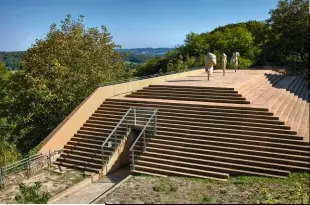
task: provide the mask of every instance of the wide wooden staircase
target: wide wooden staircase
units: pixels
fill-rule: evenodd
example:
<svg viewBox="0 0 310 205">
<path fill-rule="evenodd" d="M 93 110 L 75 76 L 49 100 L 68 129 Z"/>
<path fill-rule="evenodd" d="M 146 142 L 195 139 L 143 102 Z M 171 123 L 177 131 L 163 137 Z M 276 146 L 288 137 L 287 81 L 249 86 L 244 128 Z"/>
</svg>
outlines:
<svg viewBox="0 0 310 205">
<path fill-rule="evenodd" d="M 239 92 L 230 88 L 153 85 L 118 99 L 107 99 L 84 124 L 79 131 L 75 134 L 64 148 L 64 151 L 55 163 L 62 166 L 73 167 L 93 172 L 100 172 L 102 168 L 102 162 L 101 145 L 130 107 L 148 107 L 157 108 L 157 128 L 156 135 L 151 137 L 144 152 L 136 150 L 135 154 L 139 156 L 133 171 L 137 173 L 157 175 L 162 176 L 171 175 L 207 178 L 225 180 L 231 175 L 250 175 L 285 178 L 291 172 L 309 172 L 309 142 L 303 139 L 307 131 L 299 131 L 307 126 L 299 126 L 303 120 L 309 120 L 304 113 L 309 107 L 309 95 L 308 82 L 298 78 L 289 78 L 282 82 L 286 77 L 280 75 L 270 76 L 265 75 L 261 78 L 254 79 L 252 87 L 257 94 L 255 96 L 242 86 Z M 247 106 L 248 102 L 254 105 L 260 95 L 265 95 L 265 101 L 261 103 L 269 106 Z M 113 154 L 114 148 L 104 150 L 107 159 Z M 294 130 L 285 123 L 284 116 L 289 119 L 289 125 L 295 125 L 299 128 Z M 186 101 L 212 102 L 208 104 L 201 104 L 189 103 Z M 125 128 L 123 133 L 118 134 L 120 141 L 125 134 Z M 286 116 L 294 115 L 294 120 Z M 255 82 L 263 84 L 254 86 Z M 268 80 L 264 84 L 261 80 Z M 256 92 L 256 87 L 261 93 Z"/>
</svg>

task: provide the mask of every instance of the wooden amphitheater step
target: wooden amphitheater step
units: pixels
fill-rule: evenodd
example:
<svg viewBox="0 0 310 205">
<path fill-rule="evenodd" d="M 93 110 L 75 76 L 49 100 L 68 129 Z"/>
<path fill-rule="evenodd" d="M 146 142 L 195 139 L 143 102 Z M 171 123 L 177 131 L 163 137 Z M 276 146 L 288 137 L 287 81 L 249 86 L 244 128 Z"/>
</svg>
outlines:
<svg viewBox="0 0 310 205">
<path fill-rule="evenodd" d="M 187 157 L 192 158 L 199 160 L 204 160 L 208 162 L 217 166 L 230 167 L 241 167 L 243 170 L 248 169 L 253 170 L 257 172 L 269 173 L 269 169 L 277 171 L 278 170 L 290 172 L 295 170 L 300 171 L 309 171 L 309 167 L 292 166 L 289 164 L 281 164 L 273 162 L 268 162 L 253 158 L 244 158 L 240 157 L 236 154 L 231 156 L 227 155 L 222 156 L 220 152 L 216 151 L 210 151 L 207 153 L 198 153 L 193 150 L 181 150 L 176 148 L 176 146 L 169 148 L 148 147 L 146 151 L 143 155 L 148 155 L 154 153 L 154 155 L 159 155 L 163 154 L 179 156 Z M 276 172 L 271 172 L 274 173 Z"/>
<path fill-rule="evenodd" d="M 177 152 L 183 152 L 199 154 L 204 155 L 209 155 L 218 156 L 226 158 L 233 158 L 236 160 L 245 160 L 256 161 L 262 163 L 267 163 L 271 164 L 273 168 L 279 168 L 285 166 L 291 170 L 295 170 L 302 171 L 309 170 L 309 161 L 304 161 L 285 159 L 280 157 L 276 157 L 265 156 L 264 153 L 255 152 L 247 153 L 241 153 L 236 149 L 223 150 L 213 149 L 205 149 L 206 147 L 202 148 L 187 146 L 188 144 L 177 143 L 173 144 L 167 144 L 167 140 L 165 143 L 157 143 L 150 141 L 148 144 L 147 151 L 152 151 L 150 150 L 158 149 L 173 150 Z"/>
<path fill-rule="evenodd" d="M 160 163 L 157 163 L 145 161 L 138 161 L 136 165 L 135 166 L 135 170 L 149 172 L 157 174 L 170 175 L 180 176 L 193 177 L 203 178 L 226 181 L 227 180 L 229 176 L 227 173 L 223 173 L 215 172 L 204 169 L 204 170 L 188 168 L 189 167 L 183 167 L 172 165 L 168 165 Z"/>
<path fill-rule="evenodd" d="M 290 172 L 288 171 L 278 170 L 270 168 L 258 167 L 231 163 L 223 162 L 216 160 L 215 161 L 195 158 L 196 157 L 181 156 L 177 154 L 171 154 L 173 153 L 167 154 L 154 152 L 150 152 L 146 151 L 139 159 L 141 161 L 150 161 L 154 162 L 171 164 L 176 165 L 182 166 L 183 162 L 187 163 L 187 167 L 194 168 L 206 169 L 211 170 L 218 172 L 230 173 L 230 175 L 241 174 L 248 174 L 261 176 L 278 177 L 286 177 Z M 207 168 L 203 167 L 207 165 Z"/>
</svg>

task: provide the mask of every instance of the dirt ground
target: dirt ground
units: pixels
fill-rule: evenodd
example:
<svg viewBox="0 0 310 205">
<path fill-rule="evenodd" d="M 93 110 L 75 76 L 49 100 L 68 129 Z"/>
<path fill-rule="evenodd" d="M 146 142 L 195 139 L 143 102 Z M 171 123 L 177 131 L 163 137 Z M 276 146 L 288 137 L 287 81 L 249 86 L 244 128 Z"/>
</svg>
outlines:
<svg viewBox="0 0 310 205">
<path fill-rule="evenodd" d="M 253 203 L 309 203 L 309 173 L 301 173 L 299 174 L 292 174 L 286 179 L 255 177 L 246 176 L 240 177 L 231 177 L 227 182 L 208 180 L 193 178 L 171 177 L 162 178 L 143 175 L 138 175 L 134 176 L 100 201 L 100 203 L 113 204 L 125 204 L 129 203 L 138 204 L 142 204 L 146 203 L 153 204 L 161 204 L 165 203 L 176 204 L 182 204 L 197 203 L 201 204 L 226 203 L 242 204 Z"/>
<path fill-rule="evenodd" d="M 49 171 L 48 168 L 47 168 L 23 181 L 24 184 L 29 185 L 34 185 L 35 182 L 41 182 L 42 184 L 42 190 L 47 191 L 53 196 L 59 193 L 69 187 L 75 184 L 84 179 L 85 176 L 80 172 L 76 170 L 68 169 L 63 169 L 63 173 L 59 172 L 59 170 L 56 166 L 52 166 L 52 167 Z M 10 185 L 6 186 L 2 189 L 0 189 L 0 204 L 9 203 L 14 203 L 14 199 L 17 194 L 19 193 L 19 189 L 18 184 L 13 184 L 15 185 Z"/>
</svg>

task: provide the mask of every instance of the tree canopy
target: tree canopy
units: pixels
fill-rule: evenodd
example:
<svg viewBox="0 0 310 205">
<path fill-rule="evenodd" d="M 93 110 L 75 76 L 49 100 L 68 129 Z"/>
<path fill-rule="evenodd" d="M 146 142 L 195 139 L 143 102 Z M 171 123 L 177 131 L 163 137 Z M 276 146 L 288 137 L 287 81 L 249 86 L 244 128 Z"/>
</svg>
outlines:
<svg viewBox="0 0 310 205">
<path fill-rule="evenodd" d="M 102 26 L 101 29 L 95 28 L 85 28 L 82 15 L 78 20 L 72 20 L 69 14 L 58 28 L 56 24 L 52 24 L 48 33 L 45 39 L 39 40 L 30 48 L 24 56 L 21 65 L 21 70 L 10 77 L 8 95 L 10 96 L 8 120 L 14 127 L 14 139 L 20 149 L 24 151 L 28 151 L 39 143 L 81 102 L 101 83 L 126 78 L 128 74 L 124 68 L 124 63 L 120 54 L 114 50 L 120 47 L 114 43 L 111 36 L 106 27 Z"/>
</svg>

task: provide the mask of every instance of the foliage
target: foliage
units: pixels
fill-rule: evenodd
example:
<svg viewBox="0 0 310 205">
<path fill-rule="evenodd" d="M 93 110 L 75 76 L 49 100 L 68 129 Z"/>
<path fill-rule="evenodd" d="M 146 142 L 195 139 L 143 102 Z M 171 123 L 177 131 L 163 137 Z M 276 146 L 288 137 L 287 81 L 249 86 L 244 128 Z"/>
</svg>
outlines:
<svg viewBox="0 0 310 205">
<path fill-rule="evenodd" d="M 5 117 L 8 114 L 5 108 L 5 106 L 7 99 L 7 84 L 10 73 L 8 72 L 4 63 L 0 62 L 0 167 L 6 165 L 15 161 L 19 159 L 20 155 L 14 144 L 9 141 L 10 133 L 12 128 L 8 123 Z"/>
<path fill-rule="evenodd" d="M 270 29 L 267 39 L 267 48 L 274 59 L 275 62 L 282 63 L 286 62 L 287 60 L 291 61 L 304 62 L 304 64 L 307 60 L 309 48 L 309 23 L 308 4 L 308 0 L 280 0 L 276 9 L 270 11 L 270 18 L 266 21 Z"/>
<path fill-rule="evenodd" d="M 247 68 L 253 64 L 261 64 L 263 57 L 262 52 L 264 41 L 263 35 L 266 29 L 267 29 L 265 23 L 256 21 L 250 21 L 245 23 L 229 24 L 223 27 L 219 27 L 210 32 L 198 34 L 192 32 L 187 35 L 183 45 L 180 46 L 174 50 L 169 51 L 165 56 L 152 59 L 146 62 L 138 68 L 138 75 L 148 75 L 160 72 L 180 71 L 184 71 L 191 68 L 204 66 L 204 55 L 209 52 L 214 53 L 217 57 L 217 64 L 214 68 L 222 68 L 222 64 L 221 59 L 222 53 L 226 53 L 228 62 L 229 62 L 232 53 L 238 51 L 241 55 L 238 68 Z M 228 68 L 231 67 L 228 63 Z"/>
<path fill-rule="evenodd" d="M 24 51 L 19 51 L 15 52 L 0 52 L 0 61 L 1 61 L 5 62 L 5 66 L 6 66 L 8 70 L 16 70 L 20 68 L 20 63 L 22 58 L 25 53 Z"/>
<path fill-rule="evenodd" d="M 177 185 L 176 187 L 173 183 L 169 182 L 170 183 L 164 182 L 160 182 L 160 183 L 154 186 L 153 185 L 153 190 L 157 192 L 161 192 L 166 193 L 176 192 L 177 190 Z"/>
<path fill-rule="evenodd" d="M 265 188 L 262 188 L 261 192 L 263 195 L 263 199 L 257 201 L 257 204 L 277 204 L 278 202 L 278 200 L 273 197 L 269 190 L 270 189 L 263 187 Z"/>
<path fill-rule="evenodd" d="M 30 48 L 24 56 L 22 63 L 22 69 L 11 76 L 8 85 L 8 95 L 11 99 L 7 105 L 8 111 L 8 121 L 14 125 L 13 137 L 19 149 L 26 152 L 37 145 L 81 102 L 101 83 L 118 80 L 129 77 L 124 65 L 121 54 L 114 50 L 120 47 L 114 43 L 111 36 L 106 27 L 102 26 L 100 31 L 98 28 L 90 28 L 86 29 L 83 23 L 83 15 L 77 20 L 72 20 L 70 14 L 64 19 L 59 28 L 53 23 L 45 39 L 39 40 Z"/>
<path fill-rule="evenodd" d="M 50 198 L 50 194 L 48 192 L 40 191 L 41 187 L 41 183 L 39 182 L 35 182 L 35 185 L 31 186 L 28 186 L 24 184 L 23 183 L 19 184 L 20 194 L 16 195 L 15 199 L 17 203 L 22 204 L 45 204 L 47 203 L 49 198 Z"/>
</svg>

